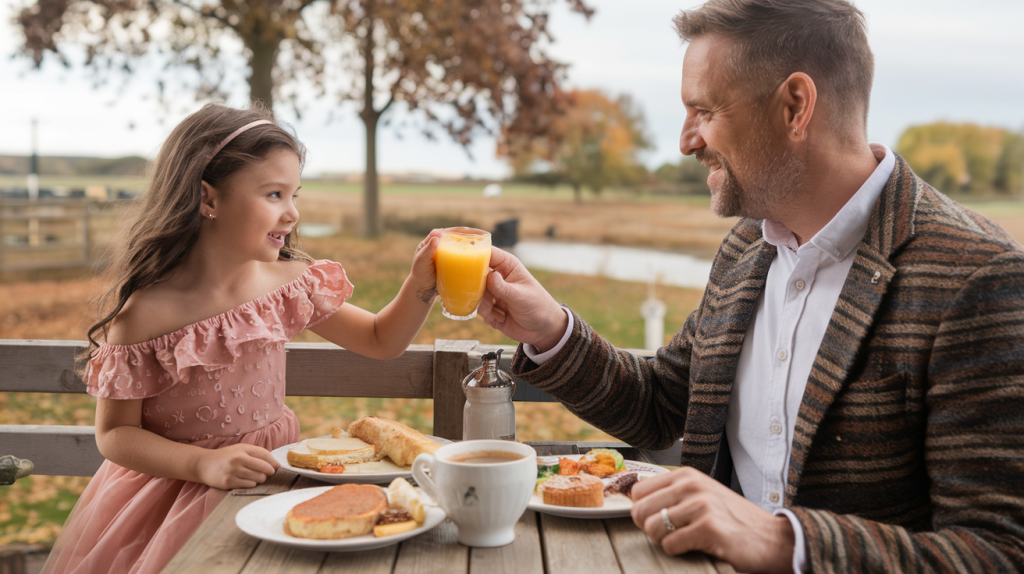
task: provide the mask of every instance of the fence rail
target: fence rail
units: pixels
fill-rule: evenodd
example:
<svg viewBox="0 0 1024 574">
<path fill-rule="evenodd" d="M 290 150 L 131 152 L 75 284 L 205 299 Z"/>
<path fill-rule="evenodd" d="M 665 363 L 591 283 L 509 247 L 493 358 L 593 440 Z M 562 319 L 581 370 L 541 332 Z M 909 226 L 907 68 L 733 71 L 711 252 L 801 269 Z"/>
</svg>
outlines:
<svg viewBox="0 0 1024 574">
<path fill-rule="evenodd" d="M 111 241 L 128 200 L 101 201 L 75 198 L 71 199 L 47 199 L 37 200 L 5 199 L 0 202 L 0 272 L 92 266 L 98 255 Z"/>
<path fill-rule="evenodd" d="M 401 357 L 387 361 L 371 359 L 329 343 L 287 343 L 287 395 L 303 396 L 393 398 L 427 398 L 433 400 L 434 420 L 433 434 L 448 439 L 462 439 L 462 417 L 465 400 L 460 381 L 479 363 L 483 353 L 503 349 L 502 367 L 507 370 L 515 347 L 483 344 L 472 340 L 437 340 L 434 345 L 411 345 Z M 96 447 L 94 427 L 51 425 L 0 425 L 0 456 L 9 454 L 34 461 L 35 474 L 85 476 L 93 475 L 104 459 Z M 87 345 L 82 341 L 0 340 L 0 392 L 85 393 L 85 384 L 74 373 L 75 355 Z M 518 381 L 514 401 L 556 401 L 551 396 L 522 381 Z M 650 351 L 634 350 L 637 354 L 650 356 Z"/>
</svg>

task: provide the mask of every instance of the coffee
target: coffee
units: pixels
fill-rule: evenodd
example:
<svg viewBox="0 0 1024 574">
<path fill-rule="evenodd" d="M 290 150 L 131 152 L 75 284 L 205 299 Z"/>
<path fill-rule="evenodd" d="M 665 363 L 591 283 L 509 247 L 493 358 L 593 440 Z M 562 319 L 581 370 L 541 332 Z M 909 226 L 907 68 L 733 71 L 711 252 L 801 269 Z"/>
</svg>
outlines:
<svg viewBox="0 0 1024 574">
<path fill-rule="evenodd" d="M 489 451 L 475 451 L 457 454 L 446 459 L 451 462 L 470 464 L 486 464 L 505 463 L 521 459 L 526 456 L 516 452 L 497 450 Z"/>
</svg>

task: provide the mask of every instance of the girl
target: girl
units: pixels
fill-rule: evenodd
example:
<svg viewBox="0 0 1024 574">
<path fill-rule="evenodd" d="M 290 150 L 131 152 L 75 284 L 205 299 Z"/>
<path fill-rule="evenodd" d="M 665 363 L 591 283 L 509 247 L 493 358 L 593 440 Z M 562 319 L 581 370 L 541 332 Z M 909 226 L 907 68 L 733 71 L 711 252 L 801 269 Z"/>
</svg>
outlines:
<svg viewBox="0 0 1024 574">
<path fill-rule="evenodd" d="M 148 192 L 139 200 L 141 212 L 113 266 L 114 281 L 105 298 L 109 311 L 89 330 L 90 348 L 84 376 L 89 393 L 97 397 L 96 441 L 106 460 L 81 496 L 45 566 L 43 572 L 159 572 L 230 489 L 252 487 L 265 481 L 280 466 L 268 451 L 299 440 L 299 423 L 285 403 L 285 343 L 306 328 L 337 344 L 370 357 L 385 359 L 399 357 L 422 326 L 434 300 L 435 275 L 432 259 L 437 240 L 434 233 L 418 246 L 411 272 L 396 298 L 377 315 L 343 303 L 354 289 L 339 263 L 313 260 L 296 247 L 298 213 L 295 206 L 305 149 L 293 136 L 272 121 L 270 112 L 257 106 L 247 112 L 209 104 L 177 125 L 160 151 Z"/>
</svg>

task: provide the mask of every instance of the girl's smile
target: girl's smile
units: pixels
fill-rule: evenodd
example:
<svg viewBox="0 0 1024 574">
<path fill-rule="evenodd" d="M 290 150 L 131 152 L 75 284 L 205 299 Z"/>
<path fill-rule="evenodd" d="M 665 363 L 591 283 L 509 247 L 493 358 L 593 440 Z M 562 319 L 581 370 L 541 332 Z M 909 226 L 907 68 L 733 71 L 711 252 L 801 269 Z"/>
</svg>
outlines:
<svg viewBox="0 0 1024 574">
<path fill-rule="evenodd" d="M 300 185 L 301 164 L 296 154 L 287 148 L 270 152 L 264 159 L 239 171 L 216 188 L 207 188 L 209 206 L 216 214 L 216 218 L 205 222 L 205 229 L 220 249 L 228 249 L 243 259 L 271 262 L 277 260 L 288 236 L 300 218 L 295 203 Z"/>
</svg>

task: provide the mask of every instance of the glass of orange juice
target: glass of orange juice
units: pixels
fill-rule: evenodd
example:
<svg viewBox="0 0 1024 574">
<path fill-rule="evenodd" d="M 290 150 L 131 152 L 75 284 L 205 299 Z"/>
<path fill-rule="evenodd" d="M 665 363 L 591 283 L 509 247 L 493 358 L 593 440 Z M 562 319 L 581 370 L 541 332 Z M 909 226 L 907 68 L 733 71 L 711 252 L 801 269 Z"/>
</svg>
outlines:
<svg viewBox="0 0 1024 574">
<path fill-rule="evenodd" d="M 491 249 L 491 238 L 490 233 L 477 229 L 462 227 L 444 229 L 434 257 L 437 275 L 437 289 L 441 298 L 443 315 L 453 320 L 468 320 L 477 316 L 477 308 L 485 290 Z"/>
</svg>

